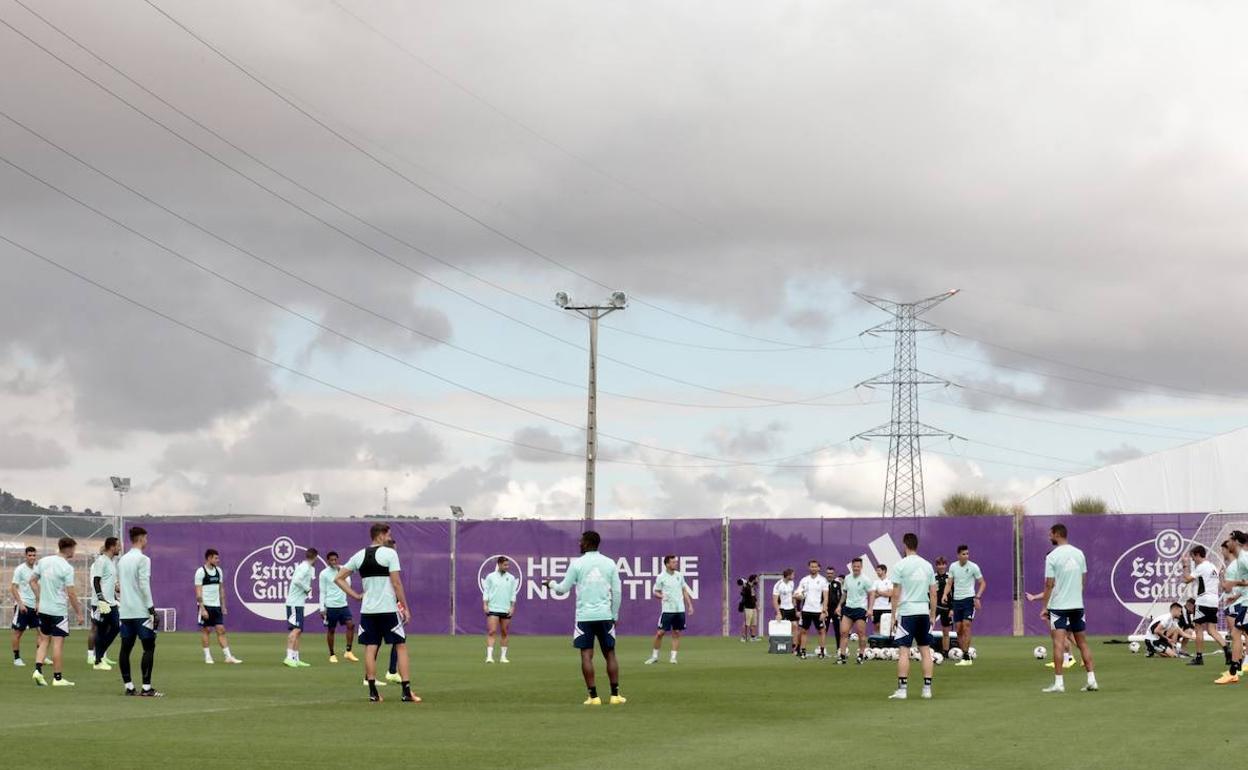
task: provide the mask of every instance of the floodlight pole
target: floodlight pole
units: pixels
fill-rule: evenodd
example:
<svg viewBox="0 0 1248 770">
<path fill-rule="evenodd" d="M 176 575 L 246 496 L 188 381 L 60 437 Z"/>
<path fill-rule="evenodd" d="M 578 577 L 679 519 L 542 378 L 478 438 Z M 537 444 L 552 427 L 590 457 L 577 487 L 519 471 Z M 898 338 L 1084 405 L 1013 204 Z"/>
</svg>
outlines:
<svg viewBox="0 0 1248 770">
<path fill-rule="evenodd" d="M 589 352 L 586 445 L 585 498 L 584 520 L 591 521 L 595 519 L 597 437 L 597 368 L 599 320 L 609 314 L 626 307 L 626 299 L 622 293 L 617 292 L 613 296 L 610 304 L 602 305 L 572 305 L 565 294 L 560 294 L 557 301 L 563 309 L 576 312 L 589 320 Z"/>
</svg>

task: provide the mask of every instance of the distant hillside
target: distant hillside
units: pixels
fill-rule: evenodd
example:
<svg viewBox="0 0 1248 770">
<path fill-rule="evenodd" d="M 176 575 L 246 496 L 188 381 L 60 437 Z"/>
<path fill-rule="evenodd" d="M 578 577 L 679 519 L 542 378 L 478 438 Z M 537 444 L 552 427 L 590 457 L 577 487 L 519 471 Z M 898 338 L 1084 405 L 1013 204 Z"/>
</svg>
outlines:
<svg viewBox="0 0 1248 770">
<path fill-rule="evenodd" d="M 8 491 L 0 489 L 0 514 L 33 515 L 67 515 L 90 516 L 104 515 L 104 512 L 96 512 L 88 508 L 78 511 L 67 505 L 54 505 L 46 507 L 32 501 L 18 498 Z"/>
</svg>

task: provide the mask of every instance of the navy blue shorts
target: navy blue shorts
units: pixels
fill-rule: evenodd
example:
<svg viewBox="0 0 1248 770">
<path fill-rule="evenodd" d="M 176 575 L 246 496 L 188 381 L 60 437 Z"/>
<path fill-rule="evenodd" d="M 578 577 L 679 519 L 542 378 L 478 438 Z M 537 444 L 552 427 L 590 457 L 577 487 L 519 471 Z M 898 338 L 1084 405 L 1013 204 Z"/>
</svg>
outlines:
<svg viewBox="0 0 1248 770">
<path fill-rule="evenodd" d="M 908 648 L 914 645 L 921 647 L 929 647 L 931 643 L 931 617 L 927 614 L 902 616 L 894 631 L 894 636 L 897 646 L 904 648 Z"/>
<path fill-rule="evenodd" d="M 867 610 L 864 608 L 859 608 L 845 607 L 843 613 L 843 617 L 850 620 L 851 622 L 866 621 L 867 617 Z"/>
<path fill-rule="evenodd" d="M 575 648 L 582 650 L 592 650 L 596 639 L 602 651 L 614 650 L 616 640 L 613 620 L 600 620 L 598 621 L 577 621 L 575 625 L 573 644 Z"/>
<path fill-rule="evenodd" d="M 35 609 L 28 607 L 24 611 L 20 611 L 15 604 L 13 612 L 13 619 L 11 625 L 12 629 L 18 631 L 24 631 L 30 629 L 38 629 L 40 625 L 39 616 Z"/>
<path fill-rule="evenodd" d="M 288 630 L 303 630 L 304 616 L 304 606 L 291 606 L 287 605 L 285 608 L 285 613 Z"/>
<path fill-rule="evenodd" d="M 64 616 L 55 616 L 39 613 L 38 616 L 40 633 L 49 637 L 67 637 L 69 634 L 69 625 L 68 618 Z"/>
<path fill-rule="evenodd" d="M 1248 630 L 1248 606 L 1242 605 L 1233 605 L 1227 613 L 1231 621 L 1235 626 L 1241 630 Z"/>
<path fill-rule="evenodd" d="M 1072 633 L 1083 633 L 1086 629 L 1086 623 L 1084 615 L 1084 609 L 1053 610 L 1049 610 L 1051 628 L 1055 630 L 1061 630 Z"/>
<path fill-rule="evenodd" d="M 511 620 L 511 614 L 507 612 L 496 612 L 492 611 L 487 613 L 487 617 L 493 617 L 497 618 L 501 620 Z"/>
<path fill-rule="evenodd" d="M 340 607 L 326 607 L 323 619 L 324 624 L 327 629 L 334 629 L 340 626 L 346 626 L 354 619 L 348 606 Z"/>
<path fill-rule="evenodd" d="M 798 618 L 797 611 L 794 607 L 789 609 L 780 609 L 780 615 L 782 620 L 786 620 L 792 622 L 797 622 Z"/>
<path fill-rule="evenodd" d="M 403 625 L 397 612 L 387 613 L 361 614 L 358 642 L 365 646 L 379 646 L 383 644 L 397 645 L 406 643 L 406 634 Z"/>
<path fill-rule="evenodd" d="M 153 625 L 152 620 L 149 616 L 148 618 L 128 619 L 121 620 L 120 635 L 123 640 L 137 637 L 140 641 L 155 640 L 157 636 L 157 632 Z"/>
<path fill-rule="evenodd" d="M 973 622 L 975 614 L 974 597 L 963 599 L 955 599 L 953 603 L 953 619 L 954 623 L 967 622 Z"/>
<path fill-rule="evenodd" d="M 682 612 L 662 612 L 658 624 L 658 629 L 665 632 L 678 631 L 684 631 L 686 627 L 686 613 Z"/>
<path fill-rule="evenodd" d="M 953 624 L 952 608 L 948 607 L 938 607 L 937 612 L 937 622 L 943 627 L 947 629 Z"/>
<path fill-rule="evenodd" d="M 224 626 L 224 616 L 221 607 L 204 607 L 205 614 L 199 617 L 198 623 L 201 627 L 208 628 L 219 626 Z"/>
</svg>

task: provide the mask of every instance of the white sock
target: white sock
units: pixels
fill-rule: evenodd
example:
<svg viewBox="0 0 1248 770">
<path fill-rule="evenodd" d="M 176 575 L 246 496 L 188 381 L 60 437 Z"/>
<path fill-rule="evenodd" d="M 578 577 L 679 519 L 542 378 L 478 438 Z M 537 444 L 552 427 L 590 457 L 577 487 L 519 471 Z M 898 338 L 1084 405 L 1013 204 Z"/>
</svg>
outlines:
<svg viewBox="0 0 1248 770">
<path fill-rule="evenodd" d="M 212 660 L 212 657 L 210 648 L 203 648 L 203 651 L 205 660 Z"/>
<path fill-rule="evenodd" d="M 659 656 L 660 652 L 658 649 L 653 649 L 650 658 L 652 660 L 657 660 Z"/>
<path fill-rule="evenodd" d="M 293 649 L 288 647 L 286 651 L 286 655 L 288 660 L 296 660 L 296 655 Z"/>
<path fill-rule="evenodd" d="M 129 691 L 133 691 L 135 688 L 134 689 L 134 684 L 131 682 L 126 682 L 125 685 L 125 689 Z"/>
<path fill-rule="evenodd" d="M 152 689 L 150 684 L 143 684 L 142 687 L 143 691 L 148 691 Z"/>
<path fill-rule="evenodd" d="M 671 651 L 670 656 L 670 660 L 672 661 L 676 661 L 677 659 L 677 651 Z"/>
<path fill-rule="evenodd" d="M 501 657 L 505 659 L 507 656 L 508 647 L 506 646 L 502 646 L 501 649 Z"/>
<path fill-rule="evenodd" d="M 1064 687 L 1064 675 L 1055 675 L 1055 680 L 1054 685 L 1060 687 Z"/>
<path fill-rule="evenodd" d="M 233 657 L 229 647 L 223 647 L 223 654 L 226 659 L 232 659 Z"/>
<path fill-rule="evenodd" d="M 493 660 L 494 647 L 491 645 L 487 645 L 487 660 Z"/>
<path fill-rule="evenodd" d="M 94 660 L 95 654 L 93 649 L 89 649 L 87 652 L 88 658 L 92 660 L 94 663 Z"/>
<path fill-rule="evenodd" d="M 1096 677 L 1094 672 L 1087 672 L 1087 684 L 1091 686 L 1096 686 L 1097 684 Z"/>
</svg>

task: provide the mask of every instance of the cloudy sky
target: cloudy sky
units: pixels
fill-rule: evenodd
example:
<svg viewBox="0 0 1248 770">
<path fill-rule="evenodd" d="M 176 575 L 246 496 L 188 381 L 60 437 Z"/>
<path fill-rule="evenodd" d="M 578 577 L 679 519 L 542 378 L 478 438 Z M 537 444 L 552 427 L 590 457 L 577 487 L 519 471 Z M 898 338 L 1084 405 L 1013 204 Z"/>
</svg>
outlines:
<svg viewBox="0 0 1248 770">
<path fill-rule="evenodd" d="M 959 288 L 929 319 L 959 333 L 922 340 L 919 366 L 963 388 L 924 387 L 922 419 L 966 439 L 926 444 L 929 509 L 951 491 L 977 491 L 1014 503 L 1054 479 L 1248 424 L 1248 344 L 1237 330 L 1247 298 L 1248 60 L 1241 52 L 1248 11 L 1241 3 L 639 2 L 252 2 L 0 0 L 0 406 L 0 487 L 43 503 L 114 510 L 108 475 L 134 478 L 128 513 L 299 513 L 302 490 L 320 491 L 325 515 L 378 513 L 388 486 L 392 511 L 435 515 L 458 503 L 472 515 L 578 516 L 582 502 L 587 325 L 550 301 L 557 289 L 594 302 L 621 288 L 633 302 L 602 324 L 599 504 L 601 516 L 835 515 L 879 510 L 887 443 L 847 440 L 889 419 L 888 391 L 852 387 L 892 366 L 892 339 L 858 336 L 887 318 L 852 292 L 911 300 Z"/>
</svg>

